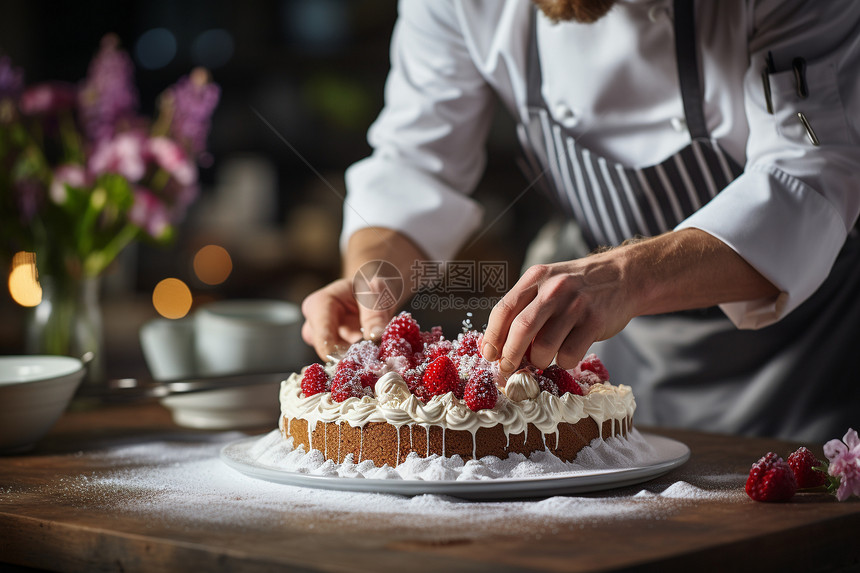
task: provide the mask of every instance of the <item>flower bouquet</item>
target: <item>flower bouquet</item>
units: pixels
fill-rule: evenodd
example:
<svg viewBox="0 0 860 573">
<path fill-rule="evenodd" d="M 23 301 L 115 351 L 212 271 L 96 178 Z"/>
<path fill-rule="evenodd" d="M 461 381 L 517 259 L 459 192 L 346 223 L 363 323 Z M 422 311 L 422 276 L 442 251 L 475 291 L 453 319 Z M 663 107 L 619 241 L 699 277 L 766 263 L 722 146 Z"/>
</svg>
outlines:
<svg viewBox="0 0 860 573">
<path fill-rule="evenodd" d="M 5 256 L 18 252 L 11 265 L 34 260 L 42 296 L 34 316 L 39 327 L 29 331 L 28 350 L 39 353 L 82 355 L 90 350 L 101 361 L 101 328 L 98 310 L 81 311 L 87 300 L 97 299 L 98 278 L 123 249 L 138 239 L 167 244 L 198 193 L 198 166 L 212 163 L 205 146 L 211 117 L 221 93 L 204 69 L 196 69 L 160 94 L 154 119 L 140 115 L 132 61 L 114 35 L 105 36 L 84 80 L 78 86 L 57 81 L 25 86 L 23 72 L 14 66 L 8 57 L 0 56 L 0 245 Z"/>
</svg>

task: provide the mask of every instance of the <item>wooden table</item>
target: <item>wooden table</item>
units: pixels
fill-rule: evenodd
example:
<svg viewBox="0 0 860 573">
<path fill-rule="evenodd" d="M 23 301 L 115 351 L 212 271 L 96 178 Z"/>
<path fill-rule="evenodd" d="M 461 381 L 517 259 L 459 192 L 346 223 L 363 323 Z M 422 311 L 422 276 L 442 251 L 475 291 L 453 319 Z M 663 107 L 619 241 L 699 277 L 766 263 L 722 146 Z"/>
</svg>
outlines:
<svg viewBox="0 0 860 573">
<path fill-rule="evenodd" d="M 63 487 L 73 478 L 79 483 L 109 471 L 111 463 L 86 453 L 120 444 L 145 444 L 168 434 L 191 440 L 201 432 L 178 428 L 159 404 L 108 407 L 66 414 L 47 438 L 30 454 L 0 457 L 0 562 L 36 568 L 69 571 L 242 571 L 303 570 L 346 571 L 373 570 L 599 571 L 625 569 L 640 571 L 695 570 L 815 571 L 854 570 L 860 567 L 860 504 L 856 500 L 840 503 L 824 493 L 803 493 L 787 504 L 755 503 L 739 493 L 750 464 L 771 449 L 785 456 L 799 444 L 763 439 L 740 438 L 684 431 L 653 431 L 686 442 L 692 449 L 691 461 L 662 478 L 636 487 L 589 495 L 607 503 L 630 501 L 643 488 L 656 494 L 681 480 L 707 491 L 715 486 L 706 476 L 726 476 L 720 488 L 727 495 L 678 501 L 662 514 L 572 522 L 569 526 L 545 525 L 528 534 L 503 522 L 471 530 L 453 523 L 448 527 L 425 528 L 390 524 L 383 513 L 371 512 L 343 525 L 336 512 L 317 515 L 310 525 L 306 514 L 294 514 L 289 507 L 281 507 L 278 525 L 262 529 L 230 516 L 208 522 L 179 518 L 166 521 L 143 505 L 133 512 L 106 508 L 84 487 Z"/>
</svg>

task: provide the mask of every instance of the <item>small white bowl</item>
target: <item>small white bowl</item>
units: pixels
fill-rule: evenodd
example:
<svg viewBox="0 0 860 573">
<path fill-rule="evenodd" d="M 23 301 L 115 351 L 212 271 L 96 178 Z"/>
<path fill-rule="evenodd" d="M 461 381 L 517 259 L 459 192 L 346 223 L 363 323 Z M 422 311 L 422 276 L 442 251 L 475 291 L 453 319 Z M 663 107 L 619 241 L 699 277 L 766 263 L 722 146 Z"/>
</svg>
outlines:
<svg viewBox="0 0 860 573">
<path fill-rule="evenodd" d="M 153 320 L 141 329 L 140 338 L 147 364 L 155 379 L 160 380 L 270 372 L 288 374 L 299 369 L 310 360 L 309 348 L 301 339 L 302 316 L 299 306 L 286 301 L 256 299 L 252 300 L 226 300 L 210 303 L 198 309 L 192 317 L 183 321 Z M 169 409 L 175 422 L 180 425 L 200 429 L 224 429 L 257 427 L 276 424 L 279 413 L 278 393 L 281 379 L 275 376 L 270 383 L 171 395 L 160 400 Z"/>
<path fill-rule="evenodd" d="M 50 430 L 67 407 L 85 372 L 84 364 L 78 359 L 62 356 L 0 356 L 0 453 L 10 453 L 24 451 L 30 448 Z"/>
<path fill-rule="evenodd" d="M 277 425 L 280 408 L 278 398 L 280 382 L 204 391 L 195 393 L 172 395 L 161 399 L 161 403 L 170 410 L 174 421 L 179 425 L 196 429 L 219 430 L 236 429 Z"/>
<path fill-rule="evenodd" d="M 285 371 L 295 367 L 304 356 L 306 347 L 301 338 L 302 315 L 299 306 L 288 302 L 276 300 L 225 300 L 212 303 L 202 307 L 196 312 L 195 353 L 197 374 L 214 375 L 248 372 Z"/>
</svg>

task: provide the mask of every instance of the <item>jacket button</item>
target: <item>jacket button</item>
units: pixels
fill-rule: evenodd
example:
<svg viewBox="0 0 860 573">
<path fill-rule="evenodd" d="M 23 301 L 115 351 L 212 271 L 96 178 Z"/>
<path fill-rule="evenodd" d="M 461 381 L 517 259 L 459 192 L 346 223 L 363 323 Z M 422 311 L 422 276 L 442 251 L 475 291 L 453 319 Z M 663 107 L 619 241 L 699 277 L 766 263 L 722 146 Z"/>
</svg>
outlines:
<svg viewBox="0 0 860 573">
<path fill-rule="evenodd" d="M 572 127 L 579 122 L 579 117 L 575 110 L 563 103 L 558 103 L 554 109 L 554 115 L 558 121 L 562 122 L 567 127 Z"/>
</svg>

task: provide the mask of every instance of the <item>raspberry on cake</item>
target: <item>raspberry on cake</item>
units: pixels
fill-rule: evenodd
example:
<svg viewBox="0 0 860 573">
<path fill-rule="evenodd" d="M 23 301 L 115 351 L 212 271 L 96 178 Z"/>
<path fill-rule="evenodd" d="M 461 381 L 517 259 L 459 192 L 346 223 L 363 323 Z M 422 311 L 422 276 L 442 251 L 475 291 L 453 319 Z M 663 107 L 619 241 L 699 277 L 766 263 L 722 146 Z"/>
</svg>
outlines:
<svg viewBox="0 0 860 573">
<path fill-rule="evenodd" d="M 292 438 L 294 445 L 321 451 L 326 458 L 339 463 L 351 453 L 355 462 L 371 460 L 377 465 L 397 466 L 412 452 L 422 457 L 459 455 L 462 459 L 477 459 L 489 455 L 505 458 L 512 453 L 528 454 L 546 450 L 568 462 L 595 439 L 630 433 L 635 403 L 629 386 L 608 384 L 608 371 L 596 356 L 591 355 L 569 372 L 553 365 L 543 371 L 527 364 L 505 380 L 500 376 L 497 364 L 487 362 L 478 351 L 482 334 L 469 328 L 452 340 L 446 339 L 438 326 L 424 333 L 411 315 L 402 312 L 386 326 L 379 343 L 364 340 L 351 346 L 341 359 L 325 365 L 313 364 L 282 382 L 280 395 L 281 413 L 279 426 L 285 438 Z"/>
</svg>

